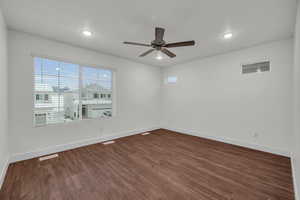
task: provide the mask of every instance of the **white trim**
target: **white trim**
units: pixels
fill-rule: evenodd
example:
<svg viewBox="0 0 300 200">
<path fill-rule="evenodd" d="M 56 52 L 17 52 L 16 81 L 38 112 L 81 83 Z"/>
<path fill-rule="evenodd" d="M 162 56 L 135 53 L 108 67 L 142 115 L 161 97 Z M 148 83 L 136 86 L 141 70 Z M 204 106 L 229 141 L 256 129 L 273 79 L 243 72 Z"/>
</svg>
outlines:
<svg viewBox="0 0 300 200">
<path fill-rule="evenodd" d="M 212 136 L 206 133 L 202 133 L 198 131 L 184 129 L 176 128 L 164 127 L 164 129 L 165 129 L 181 133 L 194 136 L 200 137 L 217 141 L 221 142 L 235 145 L 252 149 L 270 153 L 287 157 L 290 157 L 290 152 L 285 151 L 280 149 L 275 149 L 268 147 L 255 144 L 248 143 L 232 139 L 215 136 Z"/>
<path fill-rule="evenodd" d="M 294 190 L 295 200 L 300 200 L 298 189 L 297 181 L 296 176 L 296 163 L 295 163 L 296 161 L 292 153 L 291 156 L 291 160 L 292 172 L 293 182 Z"/>
<path fill-rule="evenodd" d="M 9 164 L 9 158 L 7 158 L 5 164 L 4 162 L 4 166 L 1 171 L 0 178 L 0 191 L 1 189 L 3 184 L 7 171 Z"/>
<path fill-rule="evenodd" d="M 120 138 L 132 135 L 141 134 L 139 133 L 155 130 L 160 128 L 158 127 L 150 127 L 152 128 L 147 128 L 129 131 L 123 132 L 118 133 L 110 136 L 106 136 L 97 138 L 93 138 L 75 142 L 67 144 L 58 145 L 42 149 L 38 149 L 31 152 L 13 154 L 10 158 L 10 163 L 12 163 L 20 161 L 38 157 L 51 154 L 68 150 L 80 147 L 89 145 L 103 142 Z"/>
</svg>

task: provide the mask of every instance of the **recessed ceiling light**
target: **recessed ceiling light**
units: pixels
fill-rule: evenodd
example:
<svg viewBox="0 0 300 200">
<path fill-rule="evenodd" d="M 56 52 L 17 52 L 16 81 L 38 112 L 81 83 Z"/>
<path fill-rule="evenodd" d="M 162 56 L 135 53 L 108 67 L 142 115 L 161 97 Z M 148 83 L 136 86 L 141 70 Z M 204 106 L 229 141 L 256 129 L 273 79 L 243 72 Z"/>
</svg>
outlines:
<svg viewBox="0 0 300 200">
<path fill-rule="evenodd" d="M 232 38 L 233 34 L 231 33 L 228 33 L 224 34 L 223 38 L 224 36 L 224 39 L 228 39 Z"/>
<path fill-rule="evenodd" d="M 85 30 L 81 33 L 85 36 L 88 37 L 92 36 L 92 33 L 90 31 L 86 30 Z"/>
</svg>

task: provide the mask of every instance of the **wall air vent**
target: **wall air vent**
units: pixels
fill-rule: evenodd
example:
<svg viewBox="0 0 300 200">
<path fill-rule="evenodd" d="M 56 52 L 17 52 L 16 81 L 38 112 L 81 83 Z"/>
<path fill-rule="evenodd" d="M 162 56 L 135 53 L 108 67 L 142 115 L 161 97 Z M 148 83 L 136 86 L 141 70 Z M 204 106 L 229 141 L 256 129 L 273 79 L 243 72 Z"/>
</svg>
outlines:
<svg viewBox="0 0 300 200">
<path fill-rule="evenodd" d="M 270 61 L 263 61 L 265 62 L 261 62 L 249 64 L 243 64 L 242 67 L 242 74 L 255 73 L 265 72 L 270 71 Z"/>
<path fill-rule="evenodd" d="M 42 157 L 39 158 L 39 161 L 49 160 L 50 159 L 57 158 L 58 156 L 58 154 L 54 154 L 50 155 Z"/>
<path fill-rule="evenodd" d="M 102 143 L 103 145 L 107 145 L 115 143 L 115 141 L 107 141 Z"/>
</svg>

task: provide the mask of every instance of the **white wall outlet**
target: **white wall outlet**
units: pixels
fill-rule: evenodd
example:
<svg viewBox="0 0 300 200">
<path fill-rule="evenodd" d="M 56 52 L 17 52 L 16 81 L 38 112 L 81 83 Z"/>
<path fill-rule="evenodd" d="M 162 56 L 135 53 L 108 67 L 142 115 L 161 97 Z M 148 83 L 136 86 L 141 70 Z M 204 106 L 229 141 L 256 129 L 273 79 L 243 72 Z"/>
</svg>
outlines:
<svg viewBox="0 0 300 200">
<path fill-rule="evenodd" d="M 252 134 L 253 138 L 257 139 L 259 137 L 259 133 L 257 132 L 255 132 Z"/>
</svg>

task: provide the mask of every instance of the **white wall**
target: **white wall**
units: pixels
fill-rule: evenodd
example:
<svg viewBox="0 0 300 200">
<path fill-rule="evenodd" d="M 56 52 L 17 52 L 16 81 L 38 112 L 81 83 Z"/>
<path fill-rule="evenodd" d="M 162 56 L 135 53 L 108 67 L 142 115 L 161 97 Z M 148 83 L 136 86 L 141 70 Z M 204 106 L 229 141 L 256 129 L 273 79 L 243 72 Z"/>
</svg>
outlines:
<svg viewBox="0 0 300 200">
<path fill-rule="evenodd" d="M 294 103 L 293 101 L 294 109 L 293 107 L 294 115 L 294 130 L 293 141 L 294 147 L 292 153 L 293 174 L 294 178 L 294 184 L 296 195 L 298 200 L 300 199 L 299 195 L 300 187 L 300 122 L 300 69 L 300 4 L 298 0 L 298 9 L 296 22 L 295 35 L 295 41 L 294 62 L 294 69 L 293 73 L 294 75 L 293 88 L 293 92 L 294 96 L 293 97 Z"/>
<path fill-rule="evenodd" d="M 293 39 L 288 39 L 242 50 L 199 60 L 184 64 L 163 69 L 163 76 L 164 80 L 168 76 L 177 76 L 178 80 L 177 84 L 162 85 L 163 101 L 162 105 L 163 109 L 161 124 L 165 127 L 189 133 L 201 135 L 234 143 L 256 148 L 263 150 L 281 154 L 288 155 L 290 151 L 290 143 L 292 128 L 291 99 L 292 89 Z M 271 62 L 271 72 L 241 75 L 241 64 L 263 60 L 268 58 Z M 254 132 L 259 134 L 258 138 L 253 137 Z"/>
<path fill-rule="evenodd" d="M 14 31 L 8 31 L 9 87 L 9 129 L 11 145 L 12 160 L 16 160 L 25 158 L 23 154 L 29 152 L 37 152 L 44 149 L 61 149 L 54 146 L 74 143 L 100 137 L 107 137 L 155 128 L 159 125 L 160 82 L 161 76 L 160 68 L 141 64 L 133 62 L 123 59 L 71 46 L 61 43 Z M 83 121 L 73 122 L 65 124 L 51 125 L 44 127 L 34 128 L 32 120 L 33 104 L 33 59 L 31 54 L 37 54 L 57 58 L 76 63 L 91 65 L 111 67 L 116 68 L 117 110 L 116 116 L 111 119 L 99 120 L 99 119 Z"/>
<path fill-rule="evenodd" d="M 7 110 L 7 101 L 8 97 L 7 92 L 7 50 L 6 31 L 6 27 L 1 11 L 0 12 L 0 189 L 2 184 L 6 169 L 9 155 L 8 151 L 7 124 L 7 117 L 8 113 Z"/>
<path fill-rule="evenodd" d="M 13 160 L 23 158 L 25 152 L 46 152 L 50 149 L 60 149 L 56 146 L 102 137 L 102 138 L 155 128 L 159 126 L 190 133 L 197 133 L 204 136 L 250 146 L 277 153 L 287 154 L 291 151 L 292 125 L 292 92 L 293 40 L 285 40 L 199 60 L 176 66 L 162 69 L 145 65 L 56 42 L 14 31 L 9 31 L 8 43 L 9 73 L 8 87 L 9 95 L 9 130 L 10 148 Z M 90 120 L 34 128 L 32 123 L 33 91 L 33 65 L 32 54 L 38 54 L 78 63 L 112 67 L 117 69 L 117 115 L 113 119 L 103 120 Z M 4 22 L 0 15 L 0 96 L 0 128 L 0 171 L 4 166 L 8 157 L 6 132 L 7 114 L 6 77 L 7 73 L 6 60 L 6 35 Z M 295 120 L 295 148 L 293 152 L 294 160 L 294 169 L 300 169 L 300 146 L 298 142 L 300 138 L 300 126 L 298 122 L 300 118 L 300 38 L 300 13 L 298 19 L 295 44 L 294 92 Z M 241 75 L 241 64 L 268 59 L 271 63 L 271 73 Z M 171 75 L 178 76 L 178 83 L 169 86 L 160 81 Z M 300 170 L 296 170 L 296 178 L 300 183 Z M 252 137 L 254 132 L 259 134 L 257 138 Z"/>
</svg>

